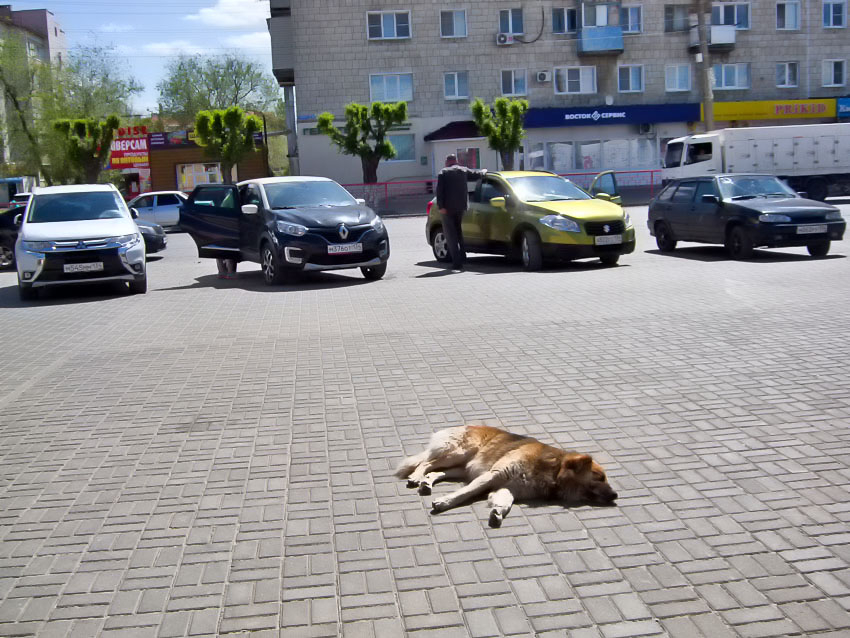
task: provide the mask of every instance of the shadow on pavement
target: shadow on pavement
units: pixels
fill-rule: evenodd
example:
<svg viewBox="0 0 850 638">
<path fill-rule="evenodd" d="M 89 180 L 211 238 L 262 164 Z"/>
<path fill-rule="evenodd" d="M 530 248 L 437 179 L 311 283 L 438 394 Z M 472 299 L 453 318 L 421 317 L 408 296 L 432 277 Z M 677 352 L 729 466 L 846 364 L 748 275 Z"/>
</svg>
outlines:
<svg viewBox="0 0 850 638">
<path fill-rule="evenodd" d="M 194 283 L 184 285 L 157 289 L 161 291 L 186 290 L 207 288 L 214 289 L 239 289 L 256 292 L 293 292 L 330 289 L 361 285 L 373 282 L 359 276 L 346 276 L 325 272 L 302 273 L 294 276 L 291 280 L 284 284 L 273 286 L 267 285 L 260 270 L 237 273 L 237 279 L 219 279 L 216 273 L 197 277 Z"/>
<path fill-rule="evenodd" d="M 733 261 L 723 246 L 699 246 L 693 247 L 678 248 L 671 252 L 662 252 L 658 249 L 646 250 L 645 253 L 659 256 L 707 262 Z M 815 257 L 791 253 L 773 252 L 780 249 L 773 249 L 769 251 L 765 249 L 755 249 L 752 259 L 742 260 L 748 263 L 780 263 L 802 261 L 811 261 L 837 259 L 842 259 L 846 256 L 839 254 L 830 254 L 824 257 Z"/>
<path fill-rule="evenodd" d="M 468 257 L 462 272 L 474 273 L 479 275 L 490 274 L 518 273 L 526 272 L 521 265 L 510 263 L 506 258 L 498 256 Z M 604 265 L 596 259 L 566 262 L 560 264 L 548 265 L 536 273 L 541 274 L 552 274 L 570 272 L 603 271 L 615 267 Z M 452 270 L 450 265 L 434 260 L 416 262 L 417 266 L 436 269 L 435 270 L 415 276 L 415 278 L 432 278 L 461 273 Z M 629 265 L 620 263 L 617 267 L 623 267 Z"/>
<path fill-rule="evenodd" d="M 130 295 L 127 285 L 121 282 L 104 282 L 88 284 L 74 284 L 63 286 L 53 286 L 39 289 L 39 298 L 32 301 L 22 301 L 19 297 L 17 285 L 0 288 L 0 308 L 18 308 L 34 306 L 55 305 L 67 305 L 108 301 L 112 299 L 119 299 Z"/>
</svg>

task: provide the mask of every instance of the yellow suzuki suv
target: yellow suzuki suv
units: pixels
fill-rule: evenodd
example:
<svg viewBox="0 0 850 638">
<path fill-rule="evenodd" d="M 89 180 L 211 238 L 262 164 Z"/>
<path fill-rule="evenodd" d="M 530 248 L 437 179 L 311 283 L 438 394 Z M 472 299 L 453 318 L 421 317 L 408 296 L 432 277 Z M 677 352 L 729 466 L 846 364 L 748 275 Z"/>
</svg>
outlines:
<svg viewBox="0 0 850 638">
<path fill-rule="evenodd" d="M 539 270 L 546 261 L 555 262 L 586 258 L 599 258 L 604 265 L 616 265 L 621 254 L 633 253 L 635 246 L 635 232 L 629 216 L 621 207 L 614 173 L 609 170 L 594 177 L 589 193 L 567 179 L 546 171 L 505 171 L 489 173 L 475 184 L 462 225 L 463 236 L 467 252 L 505 255 L 522 263 L 526 270 Z M 437 259 L 443 262 L 449 261 L 442 216 L 433 200 L 428 206 L 426 237 Z"/>
</svg>

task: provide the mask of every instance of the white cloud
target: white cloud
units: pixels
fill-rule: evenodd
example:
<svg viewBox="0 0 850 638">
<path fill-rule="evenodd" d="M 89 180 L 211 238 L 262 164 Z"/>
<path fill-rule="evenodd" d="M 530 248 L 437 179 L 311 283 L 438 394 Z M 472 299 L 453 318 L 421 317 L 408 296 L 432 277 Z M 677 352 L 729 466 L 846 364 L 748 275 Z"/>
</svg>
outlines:
<svg viewBox="0 0 850 638">
<path fill-rule="evenodd" d="M 122 33 L 131 31 L 132 27 L 128 25 L 125 25 L 113 23 L 108 23 L 103 25 L 98 29 L 102 32 L 109 33 Z"/>
<path fill-rule="evenodd" d="M 256 32 L 226 37 L 223 40 L 224 45 L 230 48 L 253 54 L 267 54 L 270 52 L 271 42 L 270 36 L 268 31 L 259 31 Z"/>
<path fill-rule="evenodd" d="M 260 29 L 265 28 L 265 22 L 269 15 L 269 3 L 265 0 L 216 0 L 215 6 L 202 8 L 197 13 L 186 16 L 187 20 L 196 21 L 206 26 L 223 28 L 240 29 Z"/>
<path fill-rule="evenodd" d="M 169 42 L 163 42 L 149 43 L 143 46 L 144 50 L 152 55 L 168 57 L 175 56 L 182 54 L 194 55 L 207 53 L 209 49 L 196 45 L 192 44 L 184 40 L 176 40 Z"/>
</svg>

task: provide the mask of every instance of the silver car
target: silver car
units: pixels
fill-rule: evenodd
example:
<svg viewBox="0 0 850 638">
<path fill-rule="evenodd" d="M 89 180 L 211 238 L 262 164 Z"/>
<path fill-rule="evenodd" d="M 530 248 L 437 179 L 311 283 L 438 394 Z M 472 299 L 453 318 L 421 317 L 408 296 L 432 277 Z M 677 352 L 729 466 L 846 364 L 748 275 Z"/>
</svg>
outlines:
<svg viewBox="0 0 850 638">
<path fill-rule="evenodd" d="M 177 191 L 161 191 L 142 194 L 130 200 L 127 204 L 129 208 L 134 208 L 138 211 L 139 219 L 160 225 L 164 227 L 173 227 L 179 225 L 179 208 L 187 199 L 184 193 Z"/>
</svg>

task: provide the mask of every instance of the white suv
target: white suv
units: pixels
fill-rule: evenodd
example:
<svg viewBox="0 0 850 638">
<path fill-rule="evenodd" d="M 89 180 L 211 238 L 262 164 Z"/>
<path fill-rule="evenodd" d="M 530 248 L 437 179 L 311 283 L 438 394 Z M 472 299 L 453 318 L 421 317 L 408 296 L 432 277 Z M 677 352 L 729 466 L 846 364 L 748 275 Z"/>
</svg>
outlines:
<svg viewBox="0 0 850 638">
<path fill-rule="evenodd" d="M 22 219 L 15 250 L 20 298 L 24 300 L 37 298 L 37 288 L 51 285 L 108 281 L 128 281 L 131 293 L 145 293 L 147 288 L 145 252 L 143 237 L 122 197 L 114 184 L 100 185 L 80 185 L 34 188 Z"/>
</svg>

